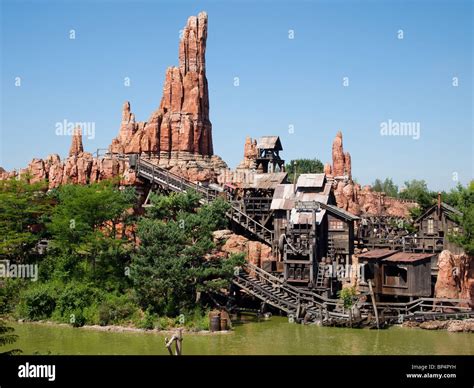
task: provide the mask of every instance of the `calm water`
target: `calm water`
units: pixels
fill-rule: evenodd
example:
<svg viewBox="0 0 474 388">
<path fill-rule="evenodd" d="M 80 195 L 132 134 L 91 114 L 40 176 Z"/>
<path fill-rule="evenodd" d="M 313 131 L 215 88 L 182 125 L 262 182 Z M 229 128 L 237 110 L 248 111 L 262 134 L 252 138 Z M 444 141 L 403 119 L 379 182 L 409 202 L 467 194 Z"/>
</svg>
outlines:
<svg viewBox="0 0 474 388">
<path fill-rule="evenodd" d="M 192 355 L 335 355 L 406 354 L 410 355 L 421 354 L 433 355 L 464 354 L 474 355 L 474 335 L 467 333 L 449 333 L 445 331 L 432 331 L 394 327 L 385 330 L 349 329 L 308 326 L 288 323 L 287 319 L 273 316 L 270 320 L 258 322 L 254 321 L 235 325 L 234 330 L 231 334 L 213 335 L 199 335 L 185 334 L 183 344 L 184 354 Z M 114 333 L 54 326 L 30 324 L 15 324 L 16 333 L 20 338 L 14 347 L 22 349 L 25 355 L 37 353 L 41 354 L 90 355 L 167 355 L 164 345 L 164 335 L 153 333 Z"/>
</svg>

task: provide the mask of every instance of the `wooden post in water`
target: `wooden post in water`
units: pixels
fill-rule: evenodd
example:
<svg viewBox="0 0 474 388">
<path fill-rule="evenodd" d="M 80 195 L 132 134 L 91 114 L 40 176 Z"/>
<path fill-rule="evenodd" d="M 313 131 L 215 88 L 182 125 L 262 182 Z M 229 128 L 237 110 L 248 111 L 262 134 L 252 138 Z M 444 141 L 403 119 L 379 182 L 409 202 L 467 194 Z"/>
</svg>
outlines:
<svg viewBox="0 0 474 388">
<path fill-rule="evenodd" d="M 173 335 L 169 341 L 168 342 L 168 338 L 165 338 L 165 346 L 168 350 L 170 355 L 173 356 L 172 346 L 174 342 L 175 344 L 175 351 L 173 355 L 178 356 L 182 355 L 182 343 L 183 339 L 182 334 L 182 328 L 179 328 L 177 332 Z"/>
<path fill-rule="evenodd" d="M 375 298 L 374 291 L 373 293 L 372 281 L 370 280 L 369 279 L 368 283 L 372 301 L 373 306 L 376 319 L 377 330 L 378 328 L 379 330 L 379 320 L 377 308 Z"/>
</svg>

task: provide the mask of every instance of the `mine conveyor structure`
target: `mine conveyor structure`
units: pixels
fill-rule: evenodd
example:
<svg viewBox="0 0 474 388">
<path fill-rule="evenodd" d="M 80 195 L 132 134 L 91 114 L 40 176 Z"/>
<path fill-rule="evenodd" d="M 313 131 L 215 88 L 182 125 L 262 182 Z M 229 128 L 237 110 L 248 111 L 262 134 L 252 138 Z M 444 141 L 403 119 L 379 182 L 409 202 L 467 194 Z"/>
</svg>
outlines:
<svg viewBox="0 0 474 388">
<path fill-rule="evenodd" d="M 214 200 L 219 196 L 226 193 L 222 193 L 217 190 L 201 185 L 192 182 L 157 165 L 150 160 L 138 155 L 130 155 L 130 167 L 135 169 L 139 177 L 168 190 L 176 192 L 185 192 L 189 190 L 193 190 L 202 195 L 200 203 L 208 203 Z M 244 210 L 238 201 L 229 201 L 231 206 L 226 216 L 233 222 L 237 224 L 258 239 L 272 247 L 273 247 L 274 233 L 269 229 L 248 215 Z"/>
</svg>

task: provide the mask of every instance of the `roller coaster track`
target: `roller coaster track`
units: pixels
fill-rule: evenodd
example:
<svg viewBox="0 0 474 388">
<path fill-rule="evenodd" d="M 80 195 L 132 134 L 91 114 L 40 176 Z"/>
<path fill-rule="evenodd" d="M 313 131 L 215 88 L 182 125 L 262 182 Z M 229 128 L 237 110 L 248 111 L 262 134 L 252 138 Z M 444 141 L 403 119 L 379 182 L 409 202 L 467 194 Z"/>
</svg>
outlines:
<svg viewBox="0 0 474 388">
<path fill-rule="evenodd" d="M 177 192 L 185 192 L 191 190 L 195 191 L 202 196 L 200 203 L 208 203 L 214 200 L 218 197 L 218 192 L 211 188 L 200 185 L 190 181 L 157 165 L 150 160 L 137 155 L 135 166 L 136 171 L 138 176 L 151 182 L 159 185 L 165 189 Z M 257 238 L 273 248 L 274 232 L 269 229 L 245 213 L 238 204 L 234 202 L 230 202 L 230 208 L 226 215 L 230 220 L 236 223 Z"/>
</svg>

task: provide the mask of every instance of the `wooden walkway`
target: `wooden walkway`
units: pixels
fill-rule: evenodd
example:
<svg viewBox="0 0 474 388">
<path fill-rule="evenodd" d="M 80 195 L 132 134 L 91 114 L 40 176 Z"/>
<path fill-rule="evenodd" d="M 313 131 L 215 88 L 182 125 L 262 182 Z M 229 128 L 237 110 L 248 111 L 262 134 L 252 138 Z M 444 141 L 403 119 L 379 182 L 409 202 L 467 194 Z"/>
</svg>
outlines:
<svg viewBox="0 0 474 388">
<path fill-rule="evenodd" d="M 208 203 L 216 199 L 219 193 L 215 190 L 192 182 L 157 165 L 150 160 L 139 156 L 137 156 L 135 167 L 137 174 L 140 178 L 145 179 L 152 183 L 158 184 L 165 189 L 177 192 L 184 192 L 193 190 L 202 195 L 201 203 Z M 274 233 L 256 220 L 245 213 L 242 209 L 242 205 L 235 201 L 230 202 L 230 208 L 226 216 L 233 222 L 242 227 L 259 240 L 273 247 Z"/>
</svg>

